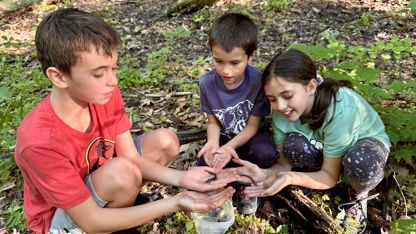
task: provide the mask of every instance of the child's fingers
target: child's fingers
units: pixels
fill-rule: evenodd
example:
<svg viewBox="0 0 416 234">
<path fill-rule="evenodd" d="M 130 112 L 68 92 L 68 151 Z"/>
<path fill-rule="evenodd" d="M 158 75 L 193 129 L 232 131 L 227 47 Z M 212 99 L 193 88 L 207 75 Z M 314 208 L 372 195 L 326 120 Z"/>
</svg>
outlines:
<svg viewBox="0 0 416 234">
<path fill-rule="evenodd" d="M 234 162 L 242 166 L 247 167 L 251 167 L 253 164 L 251 162 L 237 158 L 232 158 L 233 162 Z"/>
<path fill-rule="evenodd" d="M 204 155 L 205 151 L 205 148 L 204 147 L 198 152 L 197 157 L 198 158 L 199 158 Z"/>
<path fill-rule="evenodd" d="M 216 204 L 216 206 L 219 206 L 223 204 L 226 200 L 230 198 L 235 191 L 236 190 L 231 187 L 227 187 L 226 189 L 222 189 L 214 191 L 209 193 L 209 196 L 210 200 Z"/>
<path fill-rule="evenodd" d="M 238 154 L 234 151 L 232 152 L 231 153 L 231 158 L 239 159 L 239 158 Z"/>
</svg>

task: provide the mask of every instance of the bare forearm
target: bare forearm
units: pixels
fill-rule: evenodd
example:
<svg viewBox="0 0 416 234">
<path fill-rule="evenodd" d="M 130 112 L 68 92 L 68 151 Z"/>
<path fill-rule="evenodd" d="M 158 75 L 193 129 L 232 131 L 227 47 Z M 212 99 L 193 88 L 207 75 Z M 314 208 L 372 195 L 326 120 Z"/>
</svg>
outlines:
<svg viewBox="0 0 416 234">
<path fill-rule="evenodd" d="M 82 229 L 88 233 L 106 233 L 138 226 L 161 216 L 180 210 L 178 203 L 178 197 L 174 196 L 143 205 L 124 208 L 98 208 L 90 215 L 91 219 L 84 223 L 80 224 Z"/>
<path fill-rule="evenodd" d="M 245 128 L 231 140 L 226 144 L 228 145 L 235 149 L 243 145 L 249 141 L 257 132 L 258 128 L 256 127 L 247 126 L 246 128 Z"/>
<path fill-rule="evenodd" d="M 258 116 L 254 116 L 250 115 L 248 119 L 247 124 L 243 130 L 238 134 L 230 141 L 227 144 L 235 149 L 241 146 L 246 143 L 257 133 L 260 123 L 261 117 Z"/>
<path fill-rule="evenodd" d="M 210 142 L 219 145 L 220 130 L 220 126 L 215 122 L 209 122 L 207 126 L 207 142 Z"/>
<path fill-rule="evenodd" d="M 184 175 L 184 171 L 177 170 L 166 167 L 159 164 L 143 157 L 138 157 L 138 159 L 136 162 L 141 172 L 144 179 L 146 180 L 153 181 L 161 183 L 168 184 L 176 186 L 180 186 L 180 180 L 183 176 Z"/>
<path fill-rule="evenodd" d="M 322 171 L 314 172 L 287 172 L 291 178 L 291 184 L 294 185 L 305 187 L 313 189 L 320 189 L 318 190 L 328 189 L 334 187 L 337 181 L 332 178 L 329 174 L 324 171 L 320 170 Z"/>
</svg>

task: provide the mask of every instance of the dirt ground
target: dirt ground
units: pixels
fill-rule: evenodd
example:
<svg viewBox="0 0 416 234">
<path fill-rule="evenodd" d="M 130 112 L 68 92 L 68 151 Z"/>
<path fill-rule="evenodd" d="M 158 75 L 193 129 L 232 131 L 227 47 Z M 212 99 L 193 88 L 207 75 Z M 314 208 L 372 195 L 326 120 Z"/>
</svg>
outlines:
<svg viewBox="0 0 416 234">
<path fill-rule="evenodd" d="M 276 53 L 282 51 L 294 42 L 314 44 L 321 41 L 322 32 L 329 29 L 341 32 L 338 39 L 347 45 L 366 45 L 368 41 L 380 40 L 386 41 L 394 34 L 402 38 L 406 36 L 412 38 L 415 44 L 416 32 L 416 19 L 395 17 L 391 12 L 402 9 L 410 1 L 400 0 L 349 0 L 329 1 L 309 0 L 305 1 L 296 1 L 283 10 L 271 15 L 264 15 L 259 7 L 253 7 L 249 14 L 260 27 L 260 41 L 256 60 L 260 63 L 268 60 Z M 138 60 L 137 68 L 146 66 L 147 52 L 159 50 L 166 45 L 166 37 L 162 36 L 163 32 L 171 31 L 182 25 L 192 32 L 191 36 L 176 43 L 174 54 L 181 54 L 183 66 L 189 66 L 201 56 L 208 58 L 210 54 L 206 34 L 209 27 L 207 20 L 198 22 L 193 13 L 169 17 L 165 14 L 172 1 L 167 0 L 118 0 L 102 1 L 73 0 L 72 6 L 95 12 L 107 19 L 111 19 L 115 28 L 124 36 L 129 35 L 119 57 L 128 54 Z M 140 134 L 149 128 L 170 127 L 180 131 L 205 127 L 204 115 L 199 114 L 198 107 L 191 103 L 188 96 L 168 96 L 176 90 L 173 84 L 179 78 L 171 76 L 166 79 L 164 88 L 127 90 L 124 94 L 127 110 L 138 109 L 140 121 L 133 126 L 133 133 Z M 1 15 L 0 35 L 12 36 L 22 41 L 29 41 L 33 38 L 35 24 L 46 13 L 37 6 Z M 384 180 L 375 190 L 382 194 L 369 204 L 368 210 L 370 222 L 369 227 L 365 233 L 381 233 L 382 228 L 386 229 L 390 220 L 403 216 L 403 205 L 396 201 L 387 214 L 384 208 L 389 182 Z M 203 142 L 197 141 L 181 145 L 181 154 L 171 166 L 176 168 L 185 169 L 195 164 L 195 154 Z M 388 71 L 400 66 L 402 72 L 400 80 L 416 80 L 414 63 L 406 61 L 384 65 L 380 69 L 384 71 L 381 78 L 390 79 L 392 75 Z M 178 192 L 177 188 L 152 183 L 143 188 L 153 200 L 162 198 Z M 162 233 L 167 231 L 163 225 L 167 216 L 145 225 L 121 233 Z M 13 201 L 22 201 L 21 184 L 11 189 L 1 192 L 7 199 L 2 201 L 0 208 L 4 208 Z M 209 8 L 207 18 L 220 16 L 224 11 L 224 6 L 231 3 L 238 4 L 248 2 L 243 0 L 222 0 Z M 257 214 L 268 219 L 277 226 L 282 219 L 278 219 L 268 207 L 276 205 L 265 202 Z M 354 30 L 357 21 L 364 12 L 371 16 L 371 23 L 359 30 Z M 408 174 L 413 173 L 412 168 L 404 164 L 389 162 L 389 167 Z M 294 223 L 289 217 L 282 218 L 290 224 L 291 233 L 301 233 L 302 225 Z M 23 55 L 32 53 L 34 45 L 29 43 L 15 52 Z M 189 74 L 179 73 L 180 78 L 191 82 L 196 82 Z M 186 116 L 178 116 L 178 110 L 192 109 Z M 184 229 L 170 230 L 170 233 L 181 233 Z M 252 0 L 251 4 L 260 4 L 260 0 Z M 153 121 L 162 117 L 165 121 Z M 148 94 L 159 94 L 155 98 Z"/>
</svg>

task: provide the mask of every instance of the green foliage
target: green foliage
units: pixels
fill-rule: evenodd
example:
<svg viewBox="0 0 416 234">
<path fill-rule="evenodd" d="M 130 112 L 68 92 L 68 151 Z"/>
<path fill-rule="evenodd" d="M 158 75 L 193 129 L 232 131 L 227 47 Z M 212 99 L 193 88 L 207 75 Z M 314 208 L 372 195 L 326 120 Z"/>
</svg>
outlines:
<svg viewBox="0 0 416 234">
<path fill-rule="evenodd" d="M 227 11 L 227 12 L 234 13 L 240 13 L 248 16 L 252 18 L 250 14 L 250 7 L 247 5 L 240 4 L 234 3 L 230 3 L 226 5 Z"/>
<path fill-rule="evenodd" d="M 0 8 L 0 12 L 5 11 L 3 12 L 13 11 L 17 10 L 22 9 L 31 5 L 41 2 L 41 0 L 3 0 Z"/>
<path fill-rule="evenodd" d="M 293 2 L 293 0 L 265 0 L 261 2 L 261 9 L 264 10 L 280 11 L 287 7 L 289 4 Z"/>
<path fill-rule="evenodd" d="M 205 74 L 206 70 L 209 69 L 209 59 L 206 57 L 200 56 L 194 61 L 193 61 L 191 70 L 191 74 L 193 78 L 197 79 L 204 74 Z"/>
<path fill-rule="evenodd" d="M 7 49 L 12 48 L 19 49 L 20 47 L 21 42 L 17 39 L 13 37 L 9 37 L 5 35 L 4 34 L 1 38 L 4 40 L 3 44 L 1 46 L 5 47 Z"/>
<path fill-rule="evenodd" d="M 185 233 L 194 234 L 196 234 L 196 231 L 195 226 L 192 219 L 190 215 L 188 215 L 183 212 L 176 212 L 175 214 L 167 219 L 164 225 L 167 231 L 167 233 L 171 233 L 170 230 L 172 230 L 185 227 L 186 231 Z"/>
<path fill-rule="evenodd" d="M 10 207 L 5 210 L 4 214 L 6 219 L 5 222 L 5 227 L 9 229 L 15 228 L 16 229 L 23 230 L 27 229 L 26 223 L 25 219 L 23 206 L 19 205 L 20 204 L 13 203 Z"/>
<path fill-rule="evenodd" d="M 416 234 L 416 220 L 414 219 L 399 219 L 391 222 L 390 224 L 394 229 L 396 232 L 401 233 L 412 234 Z"/>
<path fill-rule="evenodd" d="M 372 12 L 366 12 L 362 14 L 361 14 L 359 18 L 355 22 L 360 26 L 365 27 L 369 27 L 371 25 L 372 17 L 374 13 Z"/>
<path fill-rule="evenodd" d="M 189 38 L 191 34 L 191 32 L 182 25 L 176 28 L 175 31 L 164 32 L 163 34 L 165 37 L 172 38 L 176 38 L 180 39 Z"/>
<path fill-rule="evenodd" d="M 218 16 L 214 13 L 209 11 L 209 7 L 207 6 L 205 6 L 205 7 L 192 15 L 192 19 L 191 20 L 195 23 L 208 22 L 210 23 L 214 21 L 217 17 Z"/>
<path fill-rule="evenodd" d="M 171 47 L 164 47 L 160 49 L 160 50 L 148 53 L 147 56 L 148 56 L 148 60 L 146 66 L 146 79 L 149 85 L 150 84 L 156 84 L 162 81 L 163 81 L 166 67 L 168 62 L 168 58 L 172 53 Z"/>
<path fill-rule="evenodd" d="M 325 46 L 321 45 L 292 44 L 289 48 L 296 48 L 308 54 L 311 58 L 319 63 L 326 64 L 330 63 L 330 66 L 322 66 L 320 70 L 322 75 L 336 79 L 343 79 L 350 80 L 353 84 L 355 89 L 367 99 L 379 113 L 385 124 L 386 130 L 393 144 L 401 142 L 416 142 L 416 116 L 415 112 L 416 106 L 415 99 L 416 95 L 414 91 L 416 85 L 415 81 L 405 82 L 394 80 L 389 83 L 380 81 L 379 78 L 383 71 L 376 67 L 375 60 L 379 58 L 380 63 L 387 62 L 400 61 L 406 59 L 411 59 L 416 53 L 416 49 L 412 44 L 412 40 L 408 37 L 401 39 L 394 34 L 388 42 L 377 41 L 368 43 L 368 47 L 358 46 L 346 46 L 337 40 L 336 32 L 329 31 L 321 35 L 329 43 Z M 416 157 L 415 146 L 411 143 L 398 150 L 393 153 L 395 159 L 409 162 Z M 396 100 L 397 95 L 404 96 L 404 102 Z M 335 63 L 331 62 L 335 59 Z"/>
<path fill-rule="evenodd" d="M 17 169 L 17 167 L 13 159 L 15 158 L 11 157 L 8 157 L 10 158 L 2 159 L 0 161 L 0 185 L 4 184 L 5 183 L 11 179 L 11 172 Z"/>
<path fill-rule="evenodd" d="M 168 61 L 169 56 L 172 54 L 171 47 L 164 47 L 159 50 L 147 53 L 147 63 L 143 71 L 137 67 L 138 61 L 131 57 L 127 56 L 121 59 L 117 71 L 117 76 L 119 81 L 119 85 L 121 89 L 135 88 L 138 86 L 153 86 L 158 84 L 165 79 L 166 74 L 169 69 L 167 69 L 169 64 Z"/>
<path fill-rule="evenodd" d="M 254 214 L 248 215 L 244 215 L 236 213 L 235 218 L 235 224 L 230 228 L 236 229 L 237 234 L 238 233 L 247 232 L 253 232 L 254 230 L 257 231 L 263 230 L 262 231 L 261 233 L 271 234 L 278 233 L 288 233 L 288 226 L 284 225 L 281 225 L 276 228 L 272 227 L 267 220 L 256 217 Z"/>
<path fill-rule="evenodd" d="M 408 5 L 409 6 L 407 6 L 403 9 L 398 12 L 400 12 L 405 13 L 410 12 L 414 15 L 416 15 L 416 0 L 411 0 Z"/>
<path fill-rule="evenodd" d="M 117 69 L 117 77 L 119 82 L 119 86 L 121 89 L 132 88 L 142 85 L 146 84 L 147 82 L 145 78 L 137 67 L 138 62 L 130 56 L 126 56 L 120 60 L 119 65 Z"/>
<path fill-rule="evenodd" d="M 4 77 L 4 79 L 0 80 L 0 155 L 13 155 L 11 153 L 14 149 L 17 127 L 23 118 L 40 100 L 40 95 L 35 95 L 47 88 L 49 84 L 49 80 L 43 76 L 38 67 L 25 66 L 22 59 L 19 57 L 14 58 L 15 61 L 11 60 L 5 54 L 0 57 L 0 77 Z M 11 172 L 16 169 L 14 161 L 11 157 L 4 160 L 0 160 L 0 185 L 10 179 Z"/>
</svg>

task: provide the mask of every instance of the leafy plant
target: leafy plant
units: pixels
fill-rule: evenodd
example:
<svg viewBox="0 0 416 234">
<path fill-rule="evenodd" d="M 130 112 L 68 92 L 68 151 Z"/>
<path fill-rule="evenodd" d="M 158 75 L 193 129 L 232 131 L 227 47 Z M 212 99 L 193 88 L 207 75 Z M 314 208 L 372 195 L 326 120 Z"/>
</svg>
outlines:
<svg viewBox="0 0 416 234">
<path fill-rule="evenodd" d="M 147 82 L 144 76 L 140 71 L 138 67 L 137 68 L 138 61 L 133 58 L 129 56 L 125 56 L 125 57 L 121 59 L 119 65 L 117 69 L 117 77 L 119 82 L 119 86 L 122 90 L 123 89 L 133 88 L 147 83 Z"/>
<path fill-rule="evenodd" d="M 168 58 L 171 54 L 172 52 L 171 47 L 164 47 L 160 49 L 160 50 L 148 53 L 147 56 L 148 56 L 148 60 L 146 66 L 146 79 L 149 85 L 156 84 L 160 82 L 165 78 L 164 73 L 165 75 L 165 69 L 168 62 Z"/>
<path fill-rule="evenodd" d="M 196 231 L 195 226 L 192 219 L 190 215 L 188 215 L 183 212 L 176 212 L 173 216 L 167 219 L 164 225 L 167 231 L 168 230 L 177 229 L 178 227 L 185 228 L 186 232 L 184 233 L 195 234 L 196 234 Z M 168 233 L 170 233 L 169 230 Z"/>
<path fill-rule="evenodd" d="M 40 92 L 41 92 L 47 88 L 49 84 L 49 80 L 43 76 L 38 66 L 25 66 L 22 59 L 19 56 L 12 59 L 5 55 L 0 57 L 0 77 L 8 78 L 0 80 L 0 155 L 4 155 L 1 157 L 7 157 L 0 160 L 0 184 L 1 184 L 10 179 L 10 175 L 16 168 L 15 162 L 11 156 L 14 149 L 17 127 L 23 118 L 40 100 L 40 95 L 33 95 Z"/>
<path fill-rule="evenodd" d="M 416 0 L 411 0 L 407 6 L 403 9 L 398 12 L 400 12 L 405 13 L 410 12 L 414 15 L 416 15 Z"/>
<path fill-rule="evenodd" d="M 23 206 L 20 205 L 16 203 L 13 203 L 10 207 L 5 210 L 4 214 L 6 219 L 5 223 L 5 227 L 10 229 L 15 228 L 20 230 L 24 230 L 27 229 L 26 223 L 25 219 Z"/>
<path fill-rule="evenodd" d="M 171 38 L 179 38 L 177 39 L 189 38 L 191 34 L 191 32 L 182 25 L 176 28 L 175 31 L 171 31 L 165 32 L 162 34 L 166 37 Z"/>
<path fill-rule="evenodd" d="M 261 2 L 261 9 L 265 10 L 280 11 L 284 9 L 286 7 L 291 3 L 294 1 L 292 0 L 266 0 Z"/>
<path fill-rule="evenodd" d="M 374 62 L 377 58 L 381 58 L 381 63 L 387 59 L 395 61 L 406 59 L 410 59 L 415 53 L 416 48 L 412 44 L 412 40 L 408 37 L 401 39 L 396 35 L 393 35 L 389 41 L 385 42 L 377 41 L 368 43 L 368 47 L 358 46 L 346 46 L 338 41 L 332 33 L 323 34 L 323 38 L 329 42 L 326 46 L 320 45 L 292 44 L 289 48 L 296 48 L 308 54 L 311 58 L 319 63 L 328 65 L 322 65 L 320 70 L 322 75 L 338 79 L 345 79 L 350 80 L 353 84 L 355 89 L 367 99 L 379 113 L 384 122 L 390 141 L 394 144 L 409 142 L 393 152 L 394 158 L 399 161 L 402 160 L 409 162 L 415 158 L 416 152 L 415 147 L 413 143 L 416 139 L 416 133 L 412 130 L 416 128 L 415 110 L 416 108 L 414 89 L 416 85 L 415 81 L 405 82 L 393 81 L 389 83 L 380 81 L 379 78 L 383 71 L 378 68 Z M 395 99 L 396 95 L 405 96 L 405 106 Z M 335 63 L 328 62 L 335 59 Z M 390 104 L 386 105 L 387 100 Z"/>
<path fill-rule="evenodd" d="M 416 232 L 416 220 L 414 219 L 399 219 L 391 222 L 390 224 L 394 229 L 397 233 L 415 234 Z"/>
<path fill-rule="evenodd" d="M 235 230 L 236 233 L 250 232 L 259 233 L 271 234 L 280 233 L 285 233 L 283 234 L 289 233 L 288 230 L 288 226 L 286 225 L 281 225 L 275 228 L 271 225 L 270 224 L 267 220 L 256 217 L 257 216 L 253 214 L 249 215 L 244 215 L 236 213 L 235 218 L 235 224 L 229 229 Z"/>
<path fill-rule="evenodd" d="M 2 43 L 2 47 L 3 46 L 7 49 L 12 48 L 19 49 L 20 47 L 21 42 L 17 39 L 11 36 L 9 37 L 5 35 L 4 34 L 1 38 L 5 41 Z"/>
<path fill-rule="evenodd" d="M 5 12 L 18 10 L 29 6 L 33 4 L 35 4 L 41 2 L 41 0 L 17 0 L 19 1 L 13 0 L 3 0 L 0 8 L 0 12 L 3 11 Z"/>
</svg>

